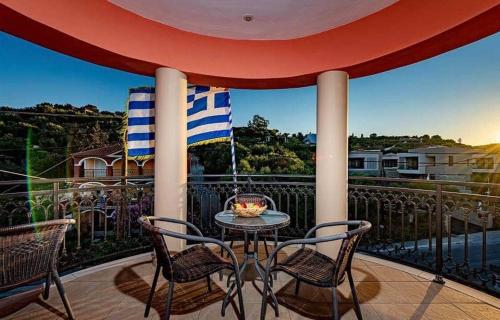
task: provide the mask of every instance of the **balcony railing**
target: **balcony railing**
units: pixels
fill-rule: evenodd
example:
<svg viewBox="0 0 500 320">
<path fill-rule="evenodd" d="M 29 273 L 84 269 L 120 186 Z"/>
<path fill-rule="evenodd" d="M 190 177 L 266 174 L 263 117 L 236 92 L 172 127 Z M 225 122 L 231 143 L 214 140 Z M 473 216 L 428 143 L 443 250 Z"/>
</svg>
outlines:
<svg viewBox="0 0 500 320">
<path fill-rule="evenodd" d="M 444 276 L 463 282 L 499 296 L 500 254 L 498 248 L 500 241 L 500 185 L 496 184 L 365 177 L 351 177 L 348 191 L 349 219 L 365 219 L 372 222 L 373 228 L 358 250 L 413 266 L 435 273 L 438 281 Z M 133 177 L 126 181 L 117 177 L 105 177 L 97 180 L 106 185 L 79 188 L 83 183 L 96 181 L 96 178 L 36 180 L 28 188 L 26 181 L 0 182 L 0 225 L 18 224 L 69 216 L 77 219 L 77 226 L 67 233 L 64 248 L 63 267 L 67 269 L 113 259 L 149 249 L 149 243 L 136 220 L 142 214 L 154 214 L 153 201 L 154 189 L 151 178 Z M 279 231 L 281 240 L 300 237 L 315 224 L 315 185 L 314 176 L 263 175 L 239 176 L 236 185 L 232 182 L 232 177 L 224 175 L 191 176 L 188 186 L 188 220 L 196 224 L 206 236 L 220 237 L 220 230 L 214 223 L 213 216 L 222 209 L 224 201 L 232 195 L 236 186 L 240 192 L 254 192 L 263 193 L 273 198 L 279 210 L 286 212 L 291 216 L 291 225 Z M 470 194 L 457 191 L 470 189 Z"/>
<path fill-rule="evenodd" d="M 105 177 L 107 174 L 107 169 L 84 169 L 83 172 L 83 177 Z"/>
</svg>

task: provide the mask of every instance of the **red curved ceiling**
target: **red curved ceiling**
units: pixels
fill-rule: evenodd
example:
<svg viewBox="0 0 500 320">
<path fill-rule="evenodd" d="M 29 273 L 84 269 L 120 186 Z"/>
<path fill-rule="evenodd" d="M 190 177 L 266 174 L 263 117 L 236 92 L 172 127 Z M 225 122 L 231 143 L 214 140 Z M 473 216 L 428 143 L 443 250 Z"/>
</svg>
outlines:
<svg viewBox="0 0 500 320">
<path fill-rule="evenodd" d="M 402 0 L 376 13 L 342 26 L 317 34 L 297 39 L 283 40 L 237 40 L 216 38 L 183 31 L 146 19 L 103 0 L 42 0 L 32 1 L 0 0 L 0 30 L 63 53 L 101 65 L 145 75 L 154 75 L 155 69 L 164 66 L 178 69 L 186 73 L 191 83 L 204 84 L 237 88 L 285 88 L 315 84 L 317 74 L 329 70 L 344 70 L 353 78 L 366 76 L 416 62 L 450 50 L 494 33 L 500 31 L 500 0 L 494 0 Z"/>
</svg>

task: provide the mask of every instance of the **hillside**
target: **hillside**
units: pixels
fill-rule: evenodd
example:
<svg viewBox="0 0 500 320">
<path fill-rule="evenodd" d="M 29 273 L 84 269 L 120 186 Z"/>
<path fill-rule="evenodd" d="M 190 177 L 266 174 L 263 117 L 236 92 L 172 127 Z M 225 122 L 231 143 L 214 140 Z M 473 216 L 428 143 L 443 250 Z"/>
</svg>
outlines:
<svg viewBox="0 0 500 320">
<path fill-rule="evenodd" d="M 123 113 L 100 111 L 96 106 L 88 105 L 80 107 L 47 103 L 42 103 L 33 107 L 18 109 L 7 107 L 0 107 L 0 169 L 20 173 L 28 173 L 35 176 L 52 177 L 65 177 L 69 175 L 69 163 L 64 161 L 72 153 L 95 148 L 120 142 L 123 123 Z M 300 133 L 293 134 L 283 133 L 270 127 L 269 121 L 256 114 L 246 126 L 234 128 L 238 169 L 239 173 L 314 174 L 315 170 L 314 159 L 315 147 L 304 143 L 304 135 Z M 372 134 L 367 137 L 350 135 L 349 140 L 349 150 L 380 150 L 386 152 L 403 152 L 413 148 L 435 145 L 470 147 L 436 135 L 410 136 L 380 136 Z M 220 143 L 189 148 L 189 152 L 197 156 L 205 169 L 205 173 L 231 173 L 231 164 L 229 143 Z M 19 177 L 0 173 L 0 179 L 7 180 L 18 179 Z M 47 170 L 61 162 L 63 163 L 53 169 Z"/>
<path fill-rule="evenodd" d="M 99 110 L 96 106 L 88 105 L 81 107 L 76 107 L 68 104 L 64 105 L 42 103 L 33 107 L 18 109 L 7 107 L 0 107 L 0 168 L 3 170 L 21 173 L 29 172 L 35 176 L 64 160 L 73 152 L 94 148 L 118 142 L 120 138 L 123 114 L 118 112 L 114 113 Z M 63 165 L 49 171 L 43 177 L 59 177 L 66 176 L 67 168 Z M 16 179 L 16 176 L 3 174 L 0 177 L 4 179 Z"/>
<path fill-rule="evenodd" d="M 374 133 L 367 137 L 351 135 L 349 138 L 349 150 L 379 150 L 385 153 L 391 153 L 406 152 L 411 149 L 434 145 L 438 145 L 450 147 L 455 147 L 472 148 L 472 146 L 459 143 L 452 139 L 443 139 L 438 135 L 428 136 L 430 135 L 414 136 L 380 136 Z"/>
</svg>

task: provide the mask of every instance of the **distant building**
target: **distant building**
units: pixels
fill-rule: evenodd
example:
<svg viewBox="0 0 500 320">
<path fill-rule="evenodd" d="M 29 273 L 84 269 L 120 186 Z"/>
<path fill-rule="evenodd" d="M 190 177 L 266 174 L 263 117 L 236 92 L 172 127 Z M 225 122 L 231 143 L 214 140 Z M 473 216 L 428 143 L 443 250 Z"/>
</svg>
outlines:
<svg viewBox="0 0 500 320">
<path fill-rule="evenodd" d="M 382 156 L 382 175 L 385 177 L 391 178 L 395 178 L 399 177 L 398 170 L 398 158 L 399 160 L 398 154 L 394 153 L 387 153 Z"/>
<path fill-rule="evenodd" d="M 312 133 L 311 133 L 304 135 L 304 143 L 310 145 L 316 145 L 316 134 Z"/>
<path fill-rule="evenodd" d="M 374 176 L 381 176 L 382 165 L 382 152 L 377 150 L 369 150 L 365 151 L 353 151 L 349 152 L 348 161 L 348 168 L 349 174 L 356 174 Z"/>
<path fill-rule="evenodd" d="M 500 153 L 490 152 L 484 149 L 455 147 L 431 146 L 431 147 L 411 149 L 406 153 L 398 153 L 398 174 L 403 177 L 418 178 L 423 178 L 441 180 L 470 181 L 473 175 L 487 175 L 500 173 L 500 167 L 498 163 L 500 160 Z"/>
<path fill-rule="evenodd" d="M 71 155 L 73 163 L 73 177 L 99 177 L 122 176 L 122 157 L 123 147 L 119 144 L 108 146 L 75 153 Z M 127 160 L 127 172 L 128 176 L 154 176 L 154 159 L 142 161 Z M 203 174 L 204 169 L 197 157 L 188 154 L 188 171 L 198 175 Z"/>
<path fill-rule="evenodd" d="M 448 147 L 440 146 L 431 146 L 429 147 L 411 149 L 407 152 L 401 153 L 389 153 L 385 154 L 377 150 L 356 150 L 349 152 L 348 170 L 350 175 L 357 175 L 381 176 L 392 178 L 413 178 L 439 180 L 468 181 L 500 182 L 500 145 L 495 148 L 491 147 L 489 149 L 481 148 Z"/>
</svg>

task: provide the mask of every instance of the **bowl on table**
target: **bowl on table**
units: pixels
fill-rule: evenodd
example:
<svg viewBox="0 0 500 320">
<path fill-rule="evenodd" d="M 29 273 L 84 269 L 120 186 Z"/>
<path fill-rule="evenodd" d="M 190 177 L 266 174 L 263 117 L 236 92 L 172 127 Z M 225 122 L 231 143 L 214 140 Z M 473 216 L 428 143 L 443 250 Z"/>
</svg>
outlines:
<svg viewBox="0 0 500 320">
<path fill-rule="evenodd" d="M 245 197 L 237 197 L 235 203 L 231 207 L 234 214 L 241 217 L 258 217 L 267 210 L 266 200 L 264 198 L 255 196 L 249 197 Z"/>
</svg>

